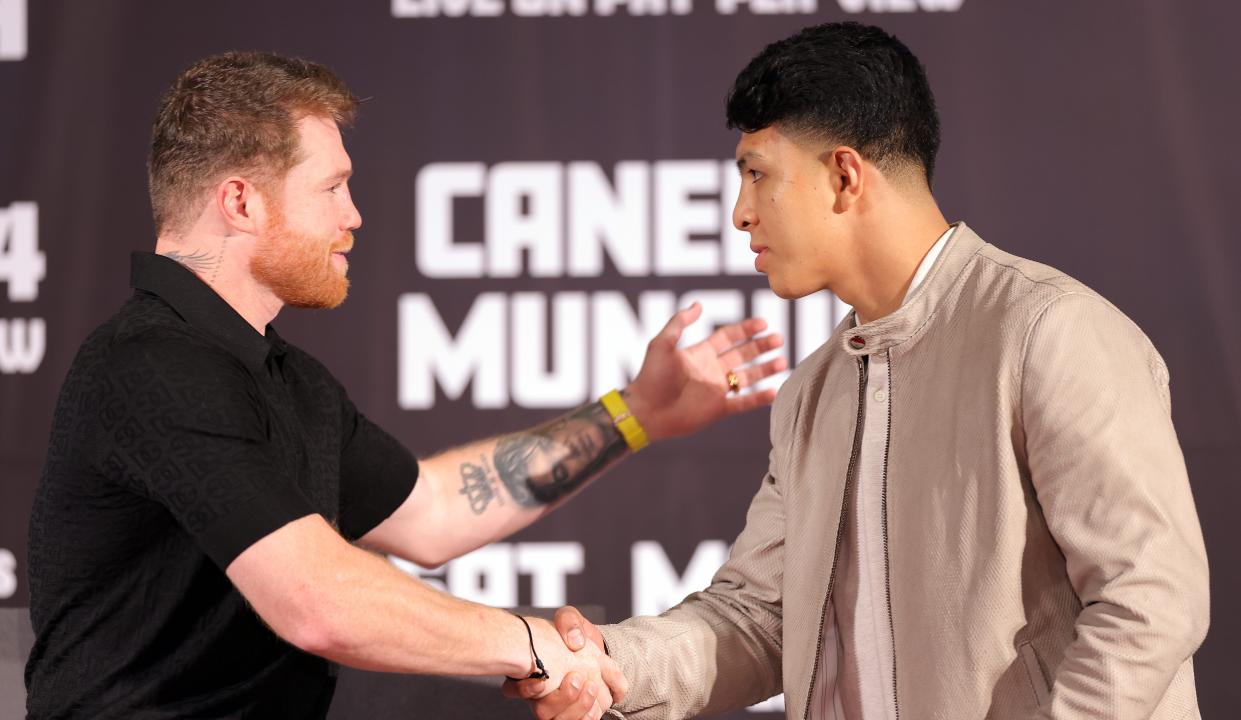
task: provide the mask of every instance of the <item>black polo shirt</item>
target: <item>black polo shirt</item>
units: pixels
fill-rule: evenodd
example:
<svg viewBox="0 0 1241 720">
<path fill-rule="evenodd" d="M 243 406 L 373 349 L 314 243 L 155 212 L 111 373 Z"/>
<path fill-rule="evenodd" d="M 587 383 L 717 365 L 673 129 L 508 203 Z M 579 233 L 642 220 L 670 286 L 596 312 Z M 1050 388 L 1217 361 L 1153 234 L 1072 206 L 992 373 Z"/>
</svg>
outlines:
<svg viewBox="0 0 1241 720">
<path fill-rule="evenodd" d="M 325 717 L 335 682 L 336 666 L 285 643 L 265 626 L 226 577 L 224 569 L 249 545 L 293 520 L 316 512 L 338 527 L 346 539 L 357 539 L 390 515 L 411 492 L 419 467 L 406 448 L 359 413 L 326 367 L 280 338 L 270 326 L 260 335 L 206 284 L 173 260 L 149 253 L 133 254 L 131 299 L 84 342 L 68 373 L 57 404 L 47 458 L 30 521 L 29 571 L 35 644 L 26 668 L 30 718 Z"/>
</svg>

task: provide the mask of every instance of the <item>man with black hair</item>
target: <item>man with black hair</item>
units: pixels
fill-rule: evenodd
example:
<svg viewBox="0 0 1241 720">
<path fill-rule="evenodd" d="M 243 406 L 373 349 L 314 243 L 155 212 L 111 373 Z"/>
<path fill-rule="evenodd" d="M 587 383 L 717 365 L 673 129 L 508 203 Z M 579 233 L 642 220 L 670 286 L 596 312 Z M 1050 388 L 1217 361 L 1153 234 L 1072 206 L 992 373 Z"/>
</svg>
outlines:
<svg viewBox="0 0 1241 720">
<path fill-rule="evenodd" d="M 616 660 L 632 685 L 619 709 L 627 718 L 683 718 L 740 708 L 784 691 L 789 717 L 819 720 L 922 718 L 1197 718 L 1192 658 L 1209 624 L 1206 556 L 1184 464 L 1171 420 L 1167 367 L 1142 332 L 1114 306 L 1066 274 L 989 246 L 964 223 L 947 223 L 930 191 L 940 127 L 924 68 L 906 46 L 879 28 L 837 22 L 810 28 L 767 47 L 740 73 L 728 100 L 728 123 L 742 133 L 735 153 L 743 181 L 732 219 L 750 234 L 757 266 L 780 296 L 793 299 L 828 288 L 855 308 L 828 341 L 797 368 L 780 392 L 772 412 L 770 464 L 729 558 L 710 585 L 662 615 L 595 629 L 570 607 L 556 621 L 570 648 L 591 640 Z M 539 718 L 585 715 L 577 695 L 565 685 L 534 704 Z M 506 690 L 519 696 L 541 690 L 532 681 Z"/>
</svg>

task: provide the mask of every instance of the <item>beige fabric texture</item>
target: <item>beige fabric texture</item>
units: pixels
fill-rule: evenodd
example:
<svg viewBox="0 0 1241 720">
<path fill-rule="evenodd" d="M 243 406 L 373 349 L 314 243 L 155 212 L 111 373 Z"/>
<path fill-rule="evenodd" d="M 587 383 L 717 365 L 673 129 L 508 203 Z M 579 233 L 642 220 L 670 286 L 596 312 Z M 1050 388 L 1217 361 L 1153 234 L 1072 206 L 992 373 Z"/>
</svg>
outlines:
<svg viewBox="0 0 1241 720">
<path fill-rule="evenodd" d="M 861 355 L 887 350 L 891 364 L 891 426 L 885 485 L 891 620 L 895 643 L 897 704 L 900 720 L 991 718 L 1137 719 L 1180 720 L 1199 717 L 1191 658 L 1206 633 L 1209 612 L 1207 559 L 1183 459 L 1171 422 L 1167 366 L 1136 325 L 1095 292 L 1055 269 L 999 251 L 961 223 L 923 284 L 897 313 L 853 329 L 851 317 L 784 384 L 772 410 L 770 463 L 729 557 L 708 587 L 660 616 L 601 627 L 609 650 L 631 680 L 631 692 L 615 714 L 634 720 L 686 718 L 739 708 L 784 691 L 788 718 L 806 718 L 825 605 L 832 591 L 858 414 Z M 861 350 L 849 346 L 853 336 L 866 340 Z"/>
</svg>

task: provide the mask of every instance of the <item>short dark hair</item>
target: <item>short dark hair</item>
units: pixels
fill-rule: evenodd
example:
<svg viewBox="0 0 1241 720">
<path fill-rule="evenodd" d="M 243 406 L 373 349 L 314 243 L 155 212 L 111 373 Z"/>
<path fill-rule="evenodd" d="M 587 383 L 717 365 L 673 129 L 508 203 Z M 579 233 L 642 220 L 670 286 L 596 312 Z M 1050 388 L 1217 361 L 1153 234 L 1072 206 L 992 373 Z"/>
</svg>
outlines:
<svg viewBox="0 0 1241 720">
<path fill-rule="evenodd" d="M 323 65 L 301 59 L 260 52 L 231 52 L 202 59 L 183 72 L 163 96 L 153 127 L 148 169 L 150 195 L 157 233 L 169 228 L 177 229 L 192 220 L 193 201 L 229 172 L 251 172 L 268 181 L 279 180 L 300 160 L 296 123 L 304 116 L 328 116 L 341 125 L 351 125 L 359 102 L 337 75 Z"/>
<path fill-rule="evenodd" d="M 923 65 L 902 42 L 878 27 L 846 22 L 810 26 L 790 37 L 769 45 L 740 72 L 727 99 L 728 127 L 752 133 L 774 125 L 793 134 L 816 137 L 852 146 L 883 168 L 909 164 L 922 168 L 929 187 L 940 142 L 939 118 Z"/>
</svg>

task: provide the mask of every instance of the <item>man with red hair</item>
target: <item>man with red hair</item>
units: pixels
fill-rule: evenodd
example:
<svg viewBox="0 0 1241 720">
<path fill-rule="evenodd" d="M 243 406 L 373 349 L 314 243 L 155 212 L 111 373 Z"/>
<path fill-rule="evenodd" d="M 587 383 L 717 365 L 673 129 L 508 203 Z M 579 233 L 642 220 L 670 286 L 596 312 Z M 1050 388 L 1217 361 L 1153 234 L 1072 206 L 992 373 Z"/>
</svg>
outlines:
<svg viewBox="0 0 1241 720">
<path fill-rule="evenodd" d="M 583 676 L 604 709 L 623 694 L 623 678 L 597 649 L 568 652 L 550 624 L 456 599 L 403 574 L 373 552 L 390 553 L 430 567 L 516 531 L 548 513 L 604 471 L 651 441 L 692 432 L 721 417 L 771 402 L 772 393 L 733 393 L 784 367 L 782 359 L 754 366 L 749 361 L 781 344 L 757 319 L 721 328 L 699 345 L 677 350 L 680 332 L 702 312 L 697 306 L 678 312 L 651 344 L 641 371 L 630 386 L 538 427 L 450 450 L 420 461 L 358 411 L 326 367 L 279 336 L 270 324 L 284 305 L 330 309 L 345 299 L 349 253 L 362 220 L 348 190 L 352 166 L 338 129 L 352 120 L 358 102 L 338 77 L 319 64 L 270 54 L 232 53 L 202 60 L 181 75 L 162 101 L 151 141 L 150 190 L 158 236 L 155 252 L 133 254 L 133 297 L 85 341 L 64 382 L 30 526 L 31 615 L 37 638 L 26 669 L 30 718 L 325 717 L 339 664 L 386 672 L 544 676 L 554 688 L 569 670 Z"/>
</svg>

